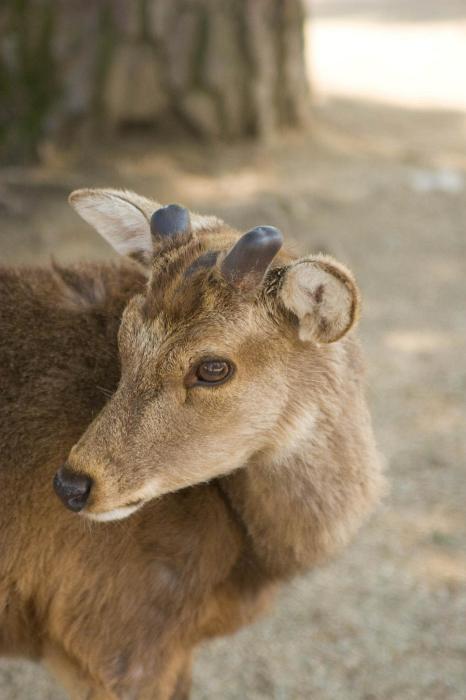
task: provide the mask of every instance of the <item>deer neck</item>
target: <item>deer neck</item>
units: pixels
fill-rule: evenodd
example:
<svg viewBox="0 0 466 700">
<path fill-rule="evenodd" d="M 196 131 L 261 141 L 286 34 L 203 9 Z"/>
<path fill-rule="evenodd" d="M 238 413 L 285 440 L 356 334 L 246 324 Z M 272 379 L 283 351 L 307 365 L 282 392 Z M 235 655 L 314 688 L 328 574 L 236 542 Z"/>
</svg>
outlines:
<svg viewBox="0 0 466 700">
<path fill-rule="evenodd" d="M 221 487 L 243 529 L 245 547 L 250 561 L 252 555 L 270 578 L 287 578 L 326 558 L 346 542 L 373 506 L 383 484 L 367 409 L 359 387 L 352 382 L 341 398 L 345 410 L 335 411 L 332 419 L 329 410 L 303 409 L 293 434 L 288 424 L 289 439 L 284 439 L 278 449 L 262 452 L 254 456 L 247 465 L 221 480 Z"/>
</svg>

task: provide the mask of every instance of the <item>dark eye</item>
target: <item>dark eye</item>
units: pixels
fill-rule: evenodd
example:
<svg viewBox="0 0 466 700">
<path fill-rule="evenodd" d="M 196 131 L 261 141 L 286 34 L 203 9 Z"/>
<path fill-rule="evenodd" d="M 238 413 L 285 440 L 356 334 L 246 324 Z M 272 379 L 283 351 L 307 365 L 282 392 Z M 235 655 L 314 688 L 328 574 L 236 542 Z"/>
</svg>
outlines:
<svg viewBox="0 0 466 700">
<path fill-rule="evenodd" d="M 196 374 L 197 380 L 201 383 L 216 384 L 224 381 L 232 374 L 232 366 L 227 361 L 221 360 L 206 360 L 197 367 Z"/>
</svg>

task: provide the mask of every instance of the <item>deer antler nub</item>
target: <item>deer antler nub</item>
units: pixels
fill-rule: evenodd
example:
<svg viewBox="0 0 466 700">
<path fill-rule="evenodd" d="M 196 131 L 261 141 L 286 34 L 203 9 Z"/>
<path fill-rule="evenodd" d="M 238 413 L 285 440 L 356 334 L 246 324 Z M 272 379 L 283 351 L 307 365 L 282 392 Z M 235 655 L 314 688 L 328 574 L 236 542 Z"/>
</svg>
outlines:
<svg viewBox="0 0 466 700">
<path fill-rule="evenodd" d="M 160 208 L 153 213 L 150 220 L 150 227 L 152 236 L 156 238 L 161 237 L 170 237 L 179 234 L 189 233 L 191 226 L 189 211 L 183 206 L 176 204 L 172 204 Z"/>
<path fill-rule="evenodd" d="M 224 278 L 233 286 L 245 290 L 252 290 L 260 284 L 269 265 L 284 243 L 282 234 L 277 228 L 270 226 L 262 226 L 255 228 L 244 234 L 228 252 L 221 265 L 221 272 Z"/>
</svg>

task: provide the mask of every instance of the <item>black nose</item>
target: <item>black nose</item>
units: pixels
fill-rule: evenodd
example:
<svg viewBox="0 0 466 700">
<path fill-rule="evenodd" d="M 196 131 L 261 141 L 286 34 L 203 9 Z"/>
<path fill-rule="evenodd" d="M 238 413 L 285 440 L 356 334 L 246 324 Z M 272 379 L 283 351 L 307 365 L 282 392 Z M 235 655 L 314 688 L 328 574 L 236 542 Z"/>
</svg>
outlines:
<svg viewBox="0 0 466 700">
<path fill-rule="evenodd" d="M 87 503 L 92 486 L 92 479 L 86 474 L 71 471 L 66 464 L 58 470 L 54 477 L 53 482 L 54 489 L 57 495 L 67 508 L 75 512 L 81 511 Z"/>
</svg>

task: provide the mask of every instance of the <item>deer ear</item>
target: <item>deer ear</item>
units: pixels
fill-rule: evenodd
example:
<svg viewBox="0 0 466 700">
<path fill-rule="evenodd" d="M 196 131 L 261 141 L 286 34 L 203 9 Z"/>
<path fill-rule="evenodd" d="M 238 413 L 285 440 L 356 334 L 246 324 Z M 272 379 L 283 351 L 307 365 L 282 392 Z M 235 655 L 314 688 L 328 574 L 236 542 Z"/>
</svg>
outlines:
<svg viewBox="0 0 466 700">
<path fill-rule="evenodd" d="M 360 306 L 360 295 L 352 275 L 344 266 L 327 256 L 316 256 L 298 260 L 286 269 L 280 289 L 279 294 L 284 306 L 296 315 L 299 321 L 299 336 L 302 341 L 311 341 L 329 343 L 337 341 L 347 333 L 358 318 Z"/>
<path fill-rule="evenodd" d="M 72 192 L 69 198 L 69 203 L 87 223 L 94 227 L 97 231 L 119 254 L 131 256 L 146 263 L 151 259 L 154 249 L 151 231 L 151 220 L 154 213 L 162 207 L 159 203 L 136 194 L 130 191 L 109 189 L 82 189 Z M 204 231 L 213 231 L 222 224 L 221 220 L 211 216 L 205 216 L 194 213 L 190 215 L 191 229 L 193 233 Z"/>
<path fill-rule="evenodd" d="M 133 256 L 140 259 L 149 259 L 153 251 L 153 245 L 150 228 L 150 218 L 154 211 L 161 206 L 157 203 L 129 191 L 108 189 L 81 189 L 72 192 L 69 198 L 69 203 L 87 223 L 94 227 L 101 236 L 120 254 Z"/>
</svg>

